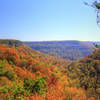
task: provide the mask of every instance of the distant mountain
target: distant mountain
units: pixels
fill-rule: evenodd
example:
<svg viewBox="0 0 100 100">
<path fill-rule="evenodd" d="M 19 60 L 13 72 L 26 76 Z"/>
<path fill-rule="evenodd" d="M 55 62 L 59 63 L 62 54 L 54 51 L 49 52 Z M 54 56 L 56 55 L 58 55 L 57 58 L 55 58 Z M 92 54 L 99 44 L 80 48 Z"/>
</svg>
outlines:
<svg viewBox="0 0 100 100">
<path fill-rule="evenodd" d="M 79 59 L 88 55 L 92 52 L 93 52 L 93 46 L 94 48 L 93 42 L 89 42 L 75 41 L 44 41 L 42 42 L 24 42 L 24 43 L 32 48 L 41 52 L 45 54 L 49 54 L 49 55 L 65 59 L 74 61 Z"/>
<path fill-rule="evenodd" d="M 85 43 L 87 43 L 93 47 L 94 47 L 94 43 L 98 45 L 100 45 L 100 41 L 85 41 Z"/>
</svg>

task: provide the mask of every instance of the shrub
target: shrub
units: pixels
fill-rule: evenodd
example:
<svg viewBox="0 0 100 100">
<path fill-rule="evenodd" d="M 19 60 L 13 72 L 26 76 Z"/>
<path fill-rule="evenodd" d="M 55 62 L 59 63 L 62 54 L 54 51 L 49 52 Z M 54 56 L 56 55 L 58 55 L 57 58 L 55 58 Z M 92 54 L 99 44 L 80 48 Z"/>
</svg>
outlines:
<svg viewBox="0 0 100 100">
<path fill-rule="evenodd" d="M 0 92 L 3 94 L 5 94 L 5 99 L 3 100 L 23 100 L 24 96 L 28 96 L 29 94 L 25 89 L 24 91 L 23 85 L 21 83 L 17 84 L 18 83 L 13 82 L 12 86 L 5 85 L 4 87 L 0 89 Z"/>
<path fill-rule="evenodd" d="M 14 74 L 13 67 L 12 69 L 9 65 L 5 64 L 0 64 L 0 76 L 4 76 L 8 78 L 10 80 L 14 80 Z"/>
<path fill-rule="evenodd" d="M 45 94 L 46 88 L 47 90 L 46 83 L 46 82 L 42 76 L 41 78 L 40 78 L 36 80 L 25 80 L 24 83 L 24 88 L 29 91 L 30 91 L 31 94 L 33 94 L 37 93 L 41 95 L 42 96 L 46 95 Z"/>
</svg>

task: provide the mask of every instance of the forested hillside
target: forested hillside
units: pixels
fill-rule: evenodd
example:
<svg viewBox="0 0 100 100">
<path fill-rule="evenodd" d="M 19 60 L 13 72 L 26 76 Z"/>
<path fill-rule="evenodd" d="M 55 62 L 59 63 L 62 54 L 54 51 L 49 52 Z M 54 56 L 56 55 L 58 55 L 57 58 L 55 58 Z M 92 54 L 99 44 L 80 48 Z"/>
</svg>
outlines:
<svg viewBox="0 0 100 100">
<path fill-rule="evenodd" d="M 98 49 L 96 50 L 91 54 L 84 58 L 78 61 L 74 62 L 71 63 L 67 68 L 67 76 L 68 76 L 74 81 L 70 84 L 74 85 L 79 88 L 82 87 L 84 87 L 85 91 L 86 89 L 87 97 L 91 97 L 91 96 L 95 97 L 95 100 L 96 100 L 100 99 L 100 49 Z"/>
<path fill-rule="evenodd" d="M 99 80 L 99 76 L 100 51 L 99 49 L 94 52 L 94 53 L 83 59 L 79 61 L 75 62 L 71 62 L 66 60 L 60 59 L 40 53 L 41 52 L 36 51 L 25 45 L 21 42 L 18 46 L 15 45 L 15 41 L 16 40 L 6 40 L 7 41 L 11 41 L 12 45 L 7 44 L 4 42 L 5 40 L 1 40 L 3 43 L 0 44 L 0 100 L 100 100 Z M 20 42 L 18 41 L 16 41 L 16 42 Z"/>
<path fill-rule="evenodd" d="M 54 56 L 60 58 L 62 58 L 68 60 L 74 61 L 86 56 L 92 52 L 93 52 L 93 48 L 91 47 L 94 47 L 92 42 L 90 45 L 90 43 L 77 41 L 47 41 L 43 42 L 23 42 L 32 48 L 41 52 L 45 54 L 50 54 L 48 55 Z"/>
<path fill-rule="evenodd" d="M 57 59 L 53 57 L 51 57 L 47 55 L 41 54 L 40 52 L 33 50 L 30 48 L 24 45 L 22 46 L 23 45 L 16 46 L 12 44 L 13 45 L 8 45 L 4 42 L 5 40 L 1 41 L 4 43 L 0 44 L 0 100 L 23 100 L 20 98 L 23 98 L 25 100 L 29 99 L 30 100 L 35 100 L 36 97 L 36 100 L 45 100 L 42 98 L 46 98 L 49 100 L 53 100 L 59 98 L 57 99 L 63 98 L 63 95 L 61 95 L 63 91 L 60 90 L 63 85 L 59 86 L 59 82 L 61 82 L 63 84 L 64 81 L 66 84 L 67 80 L 67 77 L 63 74 L 62 74 L 60 70 L 70 62 L 68 60 L 68 62 L 64 60 L 60 59 Z M 5 41 L 16 42 L 12 40 L 11 40 L 12 41 L 8 40 Z M 59 77 L 63 76 L 62 77 L 62 78 Z"/>
</svg>

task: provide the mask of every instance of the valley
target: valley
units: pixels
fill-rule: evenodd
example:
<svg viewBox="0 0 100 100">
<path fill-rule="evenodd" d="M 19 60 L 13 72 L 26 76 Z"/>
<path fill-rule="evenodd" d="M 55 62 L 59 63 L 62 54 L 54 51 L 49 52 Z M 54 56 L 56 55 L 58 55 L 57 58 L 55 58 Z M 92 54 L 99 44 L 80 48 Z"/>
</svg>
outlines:
<svg viewBox="0 0 100 100">
<path fill-rule="evenodd" d="M 78 41 L 72 40 L 74 41 L 42 41 L 38 42 L 40 41 L 34 42 L 29 41 L 31 42 L 24 42 L 25 44 L 29 46 L 33 49 L 37 50 L 45 54 L 47 54 L 51 56 L 56 56 L 54 57 L 62 58 L 64 59 L 73 61 L 78 60 L 81 58 L 82 58 L 88 55 L 93 52 L 94 48 L 93 50 L 94 46 L 93 43 L 97 43 L 98 42 L 90 42 L 82 41 Z M 100 43 L 99 41 L 98 44 L 99 43 Z"/>
<path fill-rule="evenodd" d="M 29 47 L 22 42 L 18 40 L 0 40 L 0 96 L 1 100 L 100 100 L 100 49 L 96 49 L 90 54 L 85 57 L 75 61 L 66 60 L 59 57 L 58 58 L 53 56 L 48 55 L 40 52 Z M 84 49 L 87 46 L 83 43 L 75 42 L 74 44 L 73 43 L 69 43 L 70 49 L 72 45 L 72 44 L 75 45 L 85 45 Z M 54 43 L 52 46 L 56 47 L 55 46 Z M 64 45 L 65 42 L 65 45 L 66 45 L 65 41 L 63 44 Z M 91 46 L 87 45 L 89 49 L 89 47 Z M 79 47 L 82 48 L 82 46 L 77 47 L 79 48 Z M 87 50 L 86 48 L 85 51 Z"/>
</svg>

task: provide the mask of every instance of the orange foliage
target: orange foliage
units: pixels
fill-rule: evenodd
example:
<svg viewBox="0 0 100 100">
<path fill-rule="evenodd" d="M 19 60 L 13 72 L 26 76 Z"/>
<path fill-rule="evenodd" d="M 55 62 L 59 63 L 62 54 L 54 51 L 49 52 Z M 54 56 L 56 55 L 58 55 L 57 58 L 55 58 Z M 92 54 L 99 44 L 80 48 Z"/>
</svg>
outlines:
<svg viewBox="0 0 100 100">
<path fill-rule="evenodd" d="M 69 78 L 67 78 L 66 73 L 62 73 L 61 71 L 65 68 L 67 67 L 65 66 L 69 64 L 64 60 L 57 59 L 53 57 L 46 55 L 41 54 L 40 52 L 36 52 L 35 50 L 31 50 L 30 48 L 23 46 L 24 47 L 19 47 L 16 49 L 13 47 L 11 48 L 5 45 L 0 45 L 0 59 L 1 59 L 5 58 L 8 62 L 6 65 L 7 68 L 11 68 L 14 69 L 15 74 L 16 78 L 16 81 L 22 81 L 22 83 L 25 79 L 29 79 L 33 80 L 41 76 L 47 76 L 47 78 L 45 79 L 47 83 L 47 86 L 48 90 L 46 92 L 46 96 L 44 97 L 42 97 L 38 94 L 34 94 L 34 96 L 28 97 L 24 100 L 30 100 L 30 97 L 33 100 L 67 100 L 87 100 L 86 98 L 86 95 L 84 90 L 80 88 L 81 89 L 78 89 L 72 86 L 73 87 L 68 87 L 68 82 Z M 11 84 L 11 81 L 7 80 L 7 78 L 3 77 L 2 78 L 0 78 L 6 81 Z M 85 63 L 90 61 L 91 60 L 87 57 L 83 62 Z M 13 68 L 11 64 L 12 63 L 9 63 L 11 61 L 14 63 Z M 90 98 L 89 100 L 94 100 L 94 98 Z M 97 62 L 98 61 L 95 61 L 95 65 Z M 5 82 L 3 83 L 5 84 Z"/>
<path fill-rule="evenodd" d="M 34 79 L 35 75 L 35 74 L 23 69 L 19 67 L 15 67 L 15 71 L 18 77 L 20 77 L 21 80 L 28 79 Z"/>
</svg>

